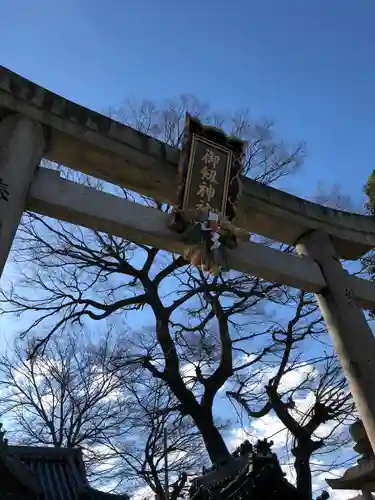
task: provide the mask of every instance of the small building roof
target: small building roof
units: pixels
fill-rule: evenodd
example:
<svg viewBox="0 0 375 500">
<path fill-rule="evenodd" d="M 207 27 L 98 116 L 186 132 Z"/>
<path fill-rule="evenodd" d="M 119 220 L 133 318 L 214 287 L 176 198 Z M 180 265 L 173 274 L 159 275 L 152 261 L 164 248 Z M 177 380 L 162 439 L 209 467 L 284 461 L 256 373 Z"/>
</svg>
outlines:
<svg viewBox="0 0 375 500">
<path fill-rule="evenodd" d="M 102 492 L 89 486 L 80 449 L 26 446 L 10 446 L 0 442 L 0 462 L 17 481 L 30 492 L 31 496 L 37 500 L 121 500 L 128 500 L 128 495 L 119 495 Z"/>
<path fill-rule="evenodd" d="M 246 441 L 236 450 L 228 462 L 210 471 L 205 471 L 203 475 L 193 481 L 190 493 L 190 500 L 274 500 L 303 500 L 296 487 L 287 481 L 278 461 L 276 454 L 272 453 L 271 448 L 272 442 L 259 441 L 254 447 Z"/>
</svg>

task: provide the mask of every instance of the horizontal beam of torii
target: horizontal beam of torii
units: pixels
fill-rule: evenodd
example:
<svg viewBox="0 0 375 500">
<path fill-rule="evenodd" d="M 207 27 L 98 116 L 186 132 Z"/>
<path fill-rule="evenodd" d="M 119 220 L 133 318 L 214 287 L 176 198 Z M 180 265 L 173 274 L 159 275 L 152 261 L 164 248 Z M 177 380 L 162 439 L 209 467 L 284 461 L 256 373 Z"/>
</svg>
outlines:
<svg viewBox="0 0 375 500">
<path fill-rule="evenodd" d="M 57 171 L 40 168 L 32 184 L 28 199 L 27 208 L 40 214 L 83 226 L 148 245 L 181 254 L 185 248 L 177 234 L 167 228 L 168 215 L 159 210 L 126 200 L 114 195 L 98 191 L 92 188 L 61 178 Z M 307 257 L 290 255 L 254 242 L 239 242 L 237 250 L 228 251 L 229 265 L 232 269 L 258 276 L 264 279 L 302 289 L 309 292 L 319 293 L 325 286 L 325 281 L 317 264 Z M 352 276 L 350 279 L 353 292 L 360 307 L 367 309 L 375 309 L 375 283 Z"/>
<path fill-rule="evenodd" d="M 10 113 L 17 113 L 43 124 L 47 131 L 48 139 L 44 157 L 71 168 L 164 202 L 174 205 L 177 189 L 177 167 L 180 151 L 143 133 L 68 100 L 0 66 L 0 119 Z M 337 256 L 348 259 L 356 259 L 375 246 L 375 224 L 373 218 L 330 209 L 246 178 L 243 182 L 243 193 L 237 207 L 236 225 L 252 233 L 258 234 L 289 245 L 294 245 L 298 238 L 308 230 L 321 230 L 331 235 Z"/>
</svg>

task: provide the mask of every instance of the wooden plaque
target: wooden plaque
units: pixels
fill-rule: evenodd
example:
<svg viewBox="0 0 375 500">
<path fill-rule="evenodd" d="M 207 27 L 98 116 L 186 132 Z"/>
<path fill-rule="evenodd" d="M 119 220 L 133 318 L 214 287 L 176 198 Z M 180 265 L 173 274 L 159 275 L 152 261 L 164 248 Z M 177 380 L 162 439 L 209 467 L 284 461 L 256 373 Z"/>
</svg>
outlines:
<svg viewBox="0 0 375 500">
<path fill-rule="evenodd" d="M 179 189 L 176 207 L 183 212 L 188 219 L 193 219 L 200 213 L 214 212 L 231 220 L 235 214 L 234 204 L 238 196 L 244 146 L 244 142 L 237 138 L 229 137 L 222 131 L 214 127 L 202 125 L 199 120 L 187 115 L 184 133 L 184 137 L 179 165 Z"/>
</svg>

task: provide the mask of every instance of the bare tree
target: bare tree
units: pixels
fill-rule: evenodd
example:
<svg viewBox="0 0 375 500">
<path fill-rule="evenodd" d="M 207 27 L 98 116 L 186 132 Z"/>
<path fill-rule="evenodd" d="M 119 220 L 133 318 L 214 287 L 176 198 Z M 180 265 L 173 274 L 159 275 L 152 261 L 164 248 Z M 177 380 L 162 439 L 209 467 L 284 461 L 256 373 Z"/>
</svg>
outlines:
<svg viewBox="0 0 375 500">
<path fill-rule="evenodd" d="M 190 475 L 194 475 L 202 466 L 207 465 L 207 458 L 202 437 L 191 419 L 182 417 L 178 410 L 179 403 L 166 385 L 159 380 L 150 378 L 148 371 L 142 370 L 135 379 L 127 378 L 124 382 L 123 389 L 134 403 L 134 426 L 131 434 L 125 440 L 120 436 L 108 437 L 105 444 L 117 459 L 116 478 L 132 482 L 133 486 L 142 486 L 147 485 L 157 498 L 176 500 L 188 486 L 187 480 Z"/>
<path fill-rule="evenodd" d="M 297 302 L 293 316 L 288 322 L 285 328 L 278 324 L 273 330 L 273 338 L 280 347 L 279 354 L 281 358 L 275 369 L 267 372 L 253 371 L 246 377 L 241 376 L 237 381 L 235 391 L 227 391 L 228 396 L 244 409 L 250 419 L 260 418 L 270 413 L 275 414 L 292 437 L 292 450 L 297 487 L 303 498 L 312 499 L 312 481 L 311 462 L 312 456 L 317 454 L 319 450 L 326 454 L 343 445 L 348 440 L 348 436 L 339 431 L 343 422 L 354 416 L 355 408 L 345 380 L 332 349 L 318 356 L 311 357 L 303 356 L 303 345 L 313 337 L 323 340 L 326 333 L 317 304 L 310 294 L 300 291 L 296 298 Z M 287 383 L 286 378 L 297 371 L 302 375 Z M 259 389 L 259 375 L 263 376 L 264 386 Z M 297 400 L 304 408 L 298 408 Z M 311 400 L 307 407 L 305 402 Z M 333 464 L 326 463 L 328 467 Z"/>
<path fill-rule="evenodd" d="M 290 294 L 285 288 L 233 272 L 226 276 L 208 279 L 198 271 L 189 267 L 183 258 L 171 256 L 154 248 L 150 248 L 91 231 L 28 214 L 19 235 L 15 257 L 24 268 L 25 261 L 33 265 L 24 270 L 22 287 L 4 292 L 5 312 L 20 314 L 32 310 L 37 314 L 23 334 L 28 334 L 43 326 L 48 333 L 36 341 L 36 353 L 57 331 L 61 334 L 74 323 L 111 319 L 118 329 L 123 327 L 122 316 L 128 312 L 140 311 L 154 318 L 154 328 L 132 345 L 131 356 L 144 369 L 169 390 L 177 402 L 176 412 L 195 423 L 213 463 L 219 463 L 229 457 L 229 451 L 214 418 L 213 403 L 220 389 L 237 374 L 243 380 L 261 363 L 280 362 L 280 341 L 266 310 L 266 301 L 290 305 Z M 293 171 L 299 166 L 301 155 L 300 147 L 290 151 L 282 142 L 274 140 L 270 124 L 251 123 L 245 114 L 237 114 L 232 123 L 232 133 L 240 135 L 249 142 L 246 167 L 247 174 L 260 181 L 270 183 Z M 136 109 L 132 108 L 132 124 L 142 131 L 151 133 L 169 144 L 178 145 L 182 131 L 182 122 L 188 100 L 195 108 L 199 107 L 195 101 L 183 99 L 179 105 L 171 103 L 161 111 L 148 102 Z M 201 112 L 201 117 L 220 126 L 226 125 L 226 121 Z M 118 358 L 117 363 L 126 365 L 129 353 Z M 183 372 L 187 365 L 193 370 L 187 378 Z M 305 328 L 305 336 L 311 335 L 311 330 Z M 284 365 L 279 376 L 284 375 L 286 370 Z"/>
<path fill-rule="evenodd" d="M 0 358 L 0 414 L 8 420 L 12 442 L 33 445 L 76 447 L 82 448 L 90 480 L 119 491 L 147 486 L 160 498 L 166 498 L 166 476 L 170 499 L 177 499 L 186 487 L 188 476 L 207 462 L 202 438 L 191 420 L 181 418 L 176 400 L 167 387 L 130 362 L 118 370 L 116 363 L 119 348 L 112 335 L 108 335 L 99 342 L 93 343 L 70 334 L 68 338 L 58 341 L 54 337 L 48 345 L 43 355 L 27 360 L 19 342 L 9 353 L 3 353 Z M 165 444 L 165 430 L 168 438 Z"/>
<path fill-rule="evenodd" d="M 195 97 L 191 95 L 182 95 L 176 100 L 166 100 L 160 107 L 153 102 L 146 100 L 136 103 L 126 100 L 119 110 L 111 109 L 108 113 L 111 117 L 120 121 L 171 146 L 180 147 L 183 132 L 186 112 L 193 116 L 197 117 L 203 122 L 226 130 L 230 135 L 242 138 L 248 143 L 245 163 L 244 174 L 262 183 L 271 184 L 283 177 L 292 173 L 299 169 L 305 156 L 305 145 L 302 141 L 294 147 L 275 136 L 273 123 L 270 119 L 252 120 L 248 110 L 239 110 L 229 117 L 212 111 L 208 105 L 201 102 Z"/>
<path fill-rule="evenodd" d="M 331 208 L 343 211 L 362 213 L 363 211 L 360 206 L 356 204 L 350 195 L 343 193 L 339 184 L 335 184 L 329 189 L 326 188 L 323 183 L 319 183 L 317 193 L 315 197 L 314 195 L 313 201 L 321 205 Z"/>
<path fill-rule="evenodd" d="M 139 364 L 155 378 L 167 385 L 179 403 L 180 414 L 191 417 L 201 434 L 211 460 L 215 463 L 228 459 L 229 451 L 214 421 L 213 402 L 220 389 L 234 373 L 251 366 L 247 361 L 243 366 L 234 366 L 233 360 L 246 349 L 250 349 L 251 340 L 268 332 L 263 303 L 267 299 L 283 302 L 284 288 L 255 278 L 233 273 L 208 280 L 198 271 L 189 267 L 183 257 L 175 257 L 158 250 L 92 231 L 85 230 L 27 213 L 18 236 L 15 258 L 21 264 L 23 277 L 16 288 L 3 291 L 4 313 L 35 312 L 28 326 L 21 334 L 26 335 L 42 329 L 48 333 L 41 338 L 36 338 L 34 352 L 39 351 L 56 332 L 61 335 L 73 324 L 112 318 L 118 328 L 122 317 L 130 311 L 141 311 L 154 317 L 153 330 L 142 344 L 134 345 L 132 355 L 138 358 Z M 298 168 L 301 161 L 302 147 L 291 150 L 282 142 L 274 139 L 271 124 L 250 122 L 246 114 L 240 112 L 231 120 L 223 121 L 202 112 L 201 117 L 221 125 L 230 124 L 234 135 L 240 135 L 248 141 L 246 171 L 256 179 L 265 182 L 272 182 Z M 144 132 L 151 133 L 169 144 L 178 145 L 182 131 L 182 123 L 187 106 L 195 114 L 199 114 L 200 103 L 190 98 L 182 98 L 180 102 L 158 109 L 150 103 L 144 103 L 136 111 L 130 107 L 132 124 Z M 189 360 L 192 350 L 191 341 L 197 338 L 205 340 L 209 337 L 215 347 L 215 356 L 206 349 L 202 351 L 202 358 L 194 364 L 194 387 L 190 388 L 182 373 L 184 360 Z M 272 349 L 272 343 L 266 347 L 253 346 L 260 357 Z M 253 332 L 247 332 L 246 323 L 253 325 Z"/>
<path fill-rule="evenodd" d="M 173 412 L 165 414 L 163 418 L 179 418 L 193 432 L 192 424 L 196 426 L 212 463 L 217 464 L 229 458 L 229 451 L 213 411 L 214 400 L 226 383 L 234 384 L 233 392 L 245 400 L 257 375 L 267 366 L 277 367 L 268 390 L 256 395 L 258 408 L 252 412 L 254 418 L 275 410 L 276 400 L 286 397 L 279 389 L 282 378 L 298 366 L 298 355 L 291 361 L 291 352 L 297 352 L 303 341 L 326 333 L 311 297 L 292 292 L 285 287 L 235 272 L 209 279 L 182 258 L 111 236 L 55 221 L 29 213 L 25 216 L 23 225 L 18 234 L 14 256 L 22 268 L 17 286 L 3 292 L 3 314 L 29 314 L 29 326 L 20 333 L 24 336 L 43 330 L 46 334 L 36 338 L 32 355 L 41 351 L 58 332 L 61 338 L 72 325 L 109 320 L 128 344 L 124 352 L 116 352 L 116 371 L 126 369 L 130 363 L 153 377 L 153 381 L 173 399 Z M 248 141 L 245 173 L 260 182 L 271 183 L 297 170 L 303 156 L 302 145 L 292 149 L 274 138 L 271 123 L 250 121 L 246 113 L 238 113 L 229 121 L 212 114 L 192 97 L 184 97 L 178 102 L 171 102 L 160 108 L 149 102 L 137 106 L 127 105 L 114 116 L 171 145 L 179 146 L 186 110 L 207 122 L 224 127 L 230 132 Z M 150 424 L 155 437 L 141 446 L 145 453 L 140 461 L 140 449 L 130 451 L 113 436 L 105 442 L 123 461 L 123 465 L 129 473 L 144 472 L 146 482 L 159 495 L 162 491 L 162 482 L 155 471 L 160 472 L 161 451 L 160 438 L 164 421 L 156 419 Z M 296 316 L 285 326 L 269 312 L 269 304 L 293 307 Z M 127 315 L 132 322 L 141 321 L 143 334 L 130 335 L 124 320 Z M 114 191 L 120 196 L 131 196 L 128 192 L 86 178 L 96 188 Z M 137 198 L 164 210 L 169 209 L 158 202 Z M 137 401 L 138 408 L 145 410 L 145 401 Z M 65 175 L 72 175 L 66 169 L 62 169 Z M 140 421 L 146 421 L 147 411 Z M 143 458 L 151 453 L 151 460 Z"/>
<path fill-rule="evenodd" d="M 6 416 L 11 428 L 9 432 L 13 441 L 31 445 L 51 445 L 57 447 L 79 447 L 83 449 L 86 465 L 90 475 L 97 477 L 102 464 L 100 455 L 95 450 L 103 434 L 109 439 L 115 435 L 127 433 L 132 427 L 131 407 L 121 389 L 122 383 L 116 373 L 106 369 L 113 353 L 111 343 L 108 336 L 96 344 L 82 339 L 78 342 L 72 334 L 62 339 L 53 338 L 45 350 L 43 357 L 37 356 L 27 360 L 23 349 L 20 344 L 0 356 L 0 406 L 2 416 Z"/>
</svg>

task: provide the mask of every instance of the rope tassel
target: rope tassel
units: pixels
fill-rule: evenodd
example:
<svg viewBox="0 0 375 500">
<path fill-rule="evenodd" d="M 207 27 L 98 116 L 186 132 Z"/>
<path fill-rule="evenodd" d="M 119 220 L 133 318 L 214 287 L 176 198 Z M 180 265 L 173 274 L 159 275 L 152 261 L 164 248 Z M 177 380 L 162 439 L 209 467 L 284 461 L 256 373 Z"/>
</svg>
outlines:
<svg viewBox="0 0 375 500">
<path fill-rule="evenodd" d="M 202 271 L 215 275 L 228 271 L 227 260 L 227 248 L 231 249 L 236 248 L 237 244 L 236 237 L 233 231 L 229 229 L 224 229 L 221 227 L 218 215 L 214 213 L 209 213 L 207 217 L 201 216 L 201 220 L 191 223 L 187 223 L 186 229 L 181 232 L 181 239 L 186 245 L 186 249 L 183 257 L 193 265 L 202 269 Z"/>
</svg>

